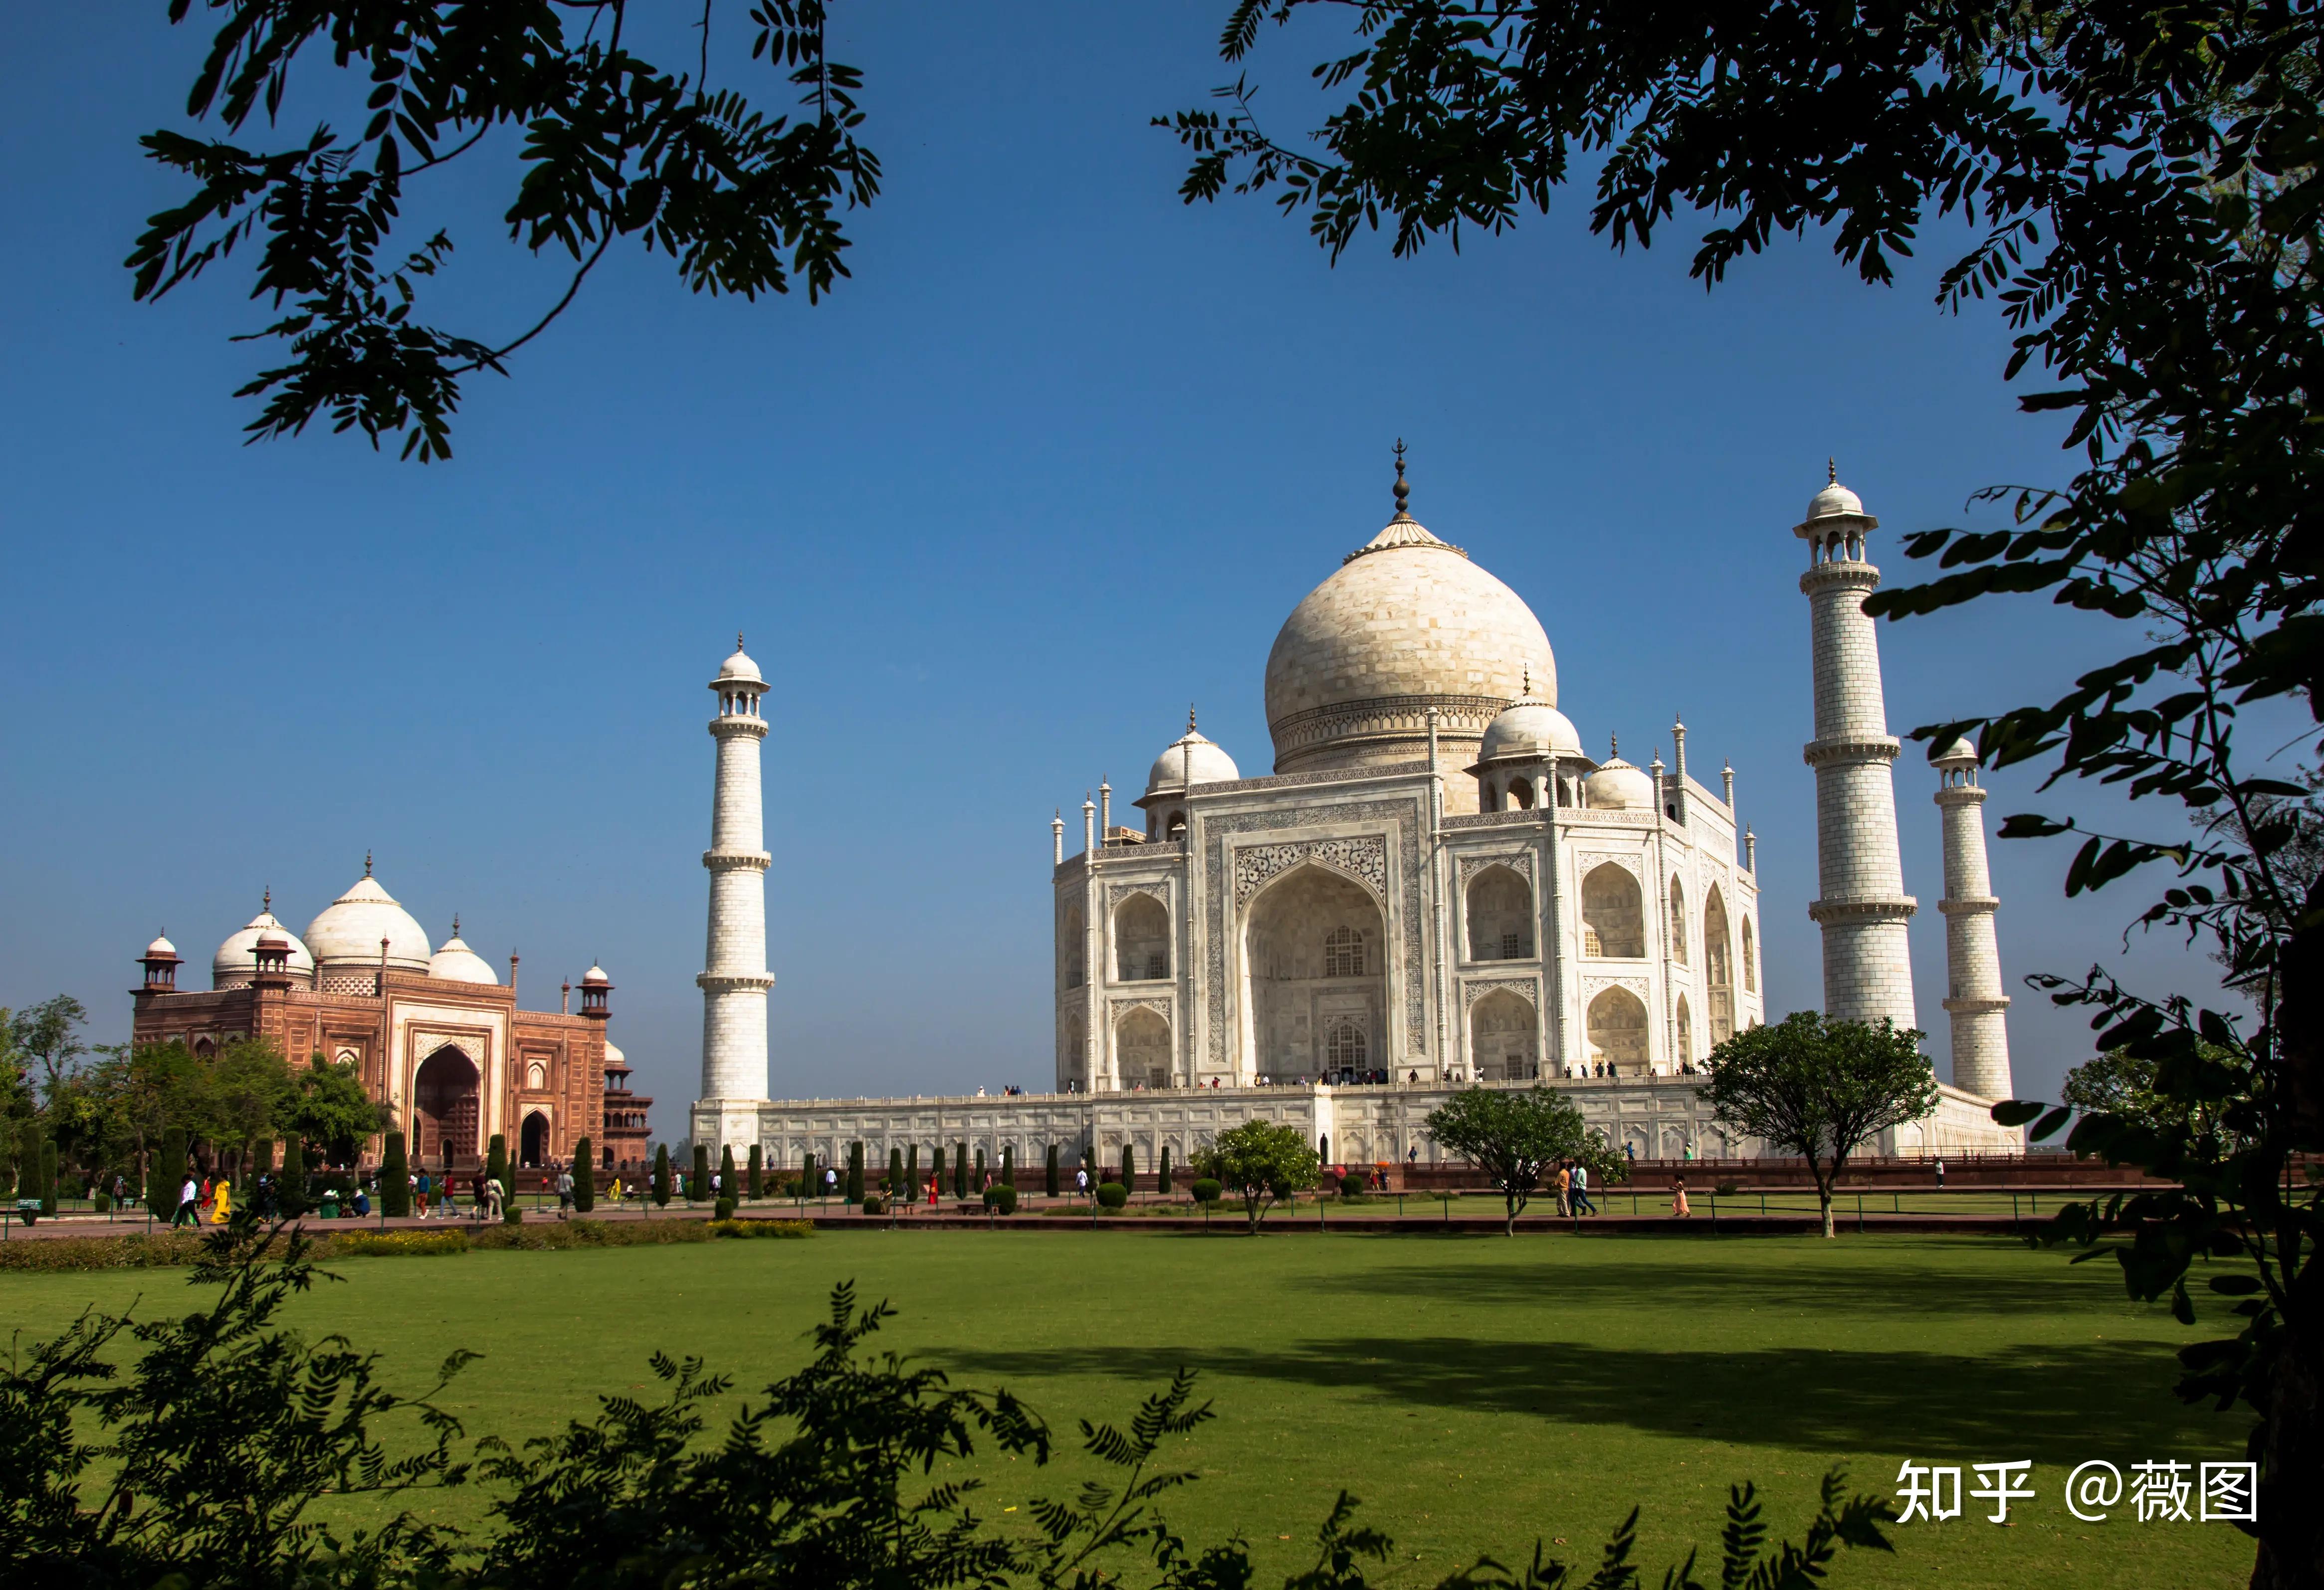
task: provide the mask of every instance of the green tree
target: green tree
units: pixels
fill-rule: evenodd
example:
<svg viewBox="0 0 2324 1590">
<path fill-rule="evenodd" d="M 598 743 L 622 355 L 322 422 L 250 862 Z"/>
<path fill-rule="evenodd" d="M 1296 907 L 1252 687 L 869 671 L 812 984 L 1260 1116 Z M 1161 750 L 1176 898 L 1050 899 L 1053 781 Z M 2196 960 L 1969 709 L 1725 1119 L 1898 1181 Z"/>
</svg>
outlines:
<svg viewBox="0 0 2324 1590">
<path fill-rule="evenodd" d="M 864 1194 L 863 1145 L 860 1141 L 850 1144 L 846 1176 L 844 1202 L 853 1206 L 861 1204 Z"/>
<path fill-rule="evenodd" d="M 1125 1141 L 1121 1152 L 1119 1181 L 1126 1190 L 1134 1192 L 1136 1189 L 1135 1151 L 1131 1144 Z"/>
<path fill-rule="evenodd" d="M 970 1191 L 979 1191 L 986 1185 L 987 1176 L 986 1149 L 980 1144 L 975 1151 L 974 1179 Z"/>
<path fill-rule="evenodd" d="M 710 1177 L 710 1163 L 708 1144 L 697 1143 L 693 1145 L 691 1158 L 691 1171 L 685 1190 L 687 1200 L 690 1203 L 707 1195 Z"/>
<path fill-rule="evenodd" d="M 296 1075 L 296 1090 L 279 1109 L 274 1123 L 285 1135 L 322 1148 L 326 1163 L 350 1165 L 357 1162 L 364 1143 L 392 1124 L 392 1111 L 383 1103 L 374 1099 L 364 1085 L 359 1071 L 353 1062 L 333 1062 L 316 1053 L 306 1071 Z M 504 1141 L 496 1134 L 493 1140 L 505 1164 Z"/>
<path fill-rule="evenodd" d="M 158 1147 L 148 1170 L 148 1208 L 154 1216 L 172 1219 L 179 1206 L 188 1163 L 186 1134 L 181 1127 L 163 1127 L 158 1134 Z"/>
<path fill-rule="evenodd" d="M 1061 1186 L 1059 1146 L 1053 1141 L 1048 1145 L 1046 1157 L 1044 1190 L 1047 1197 L 1054 1198 L 1060 1196 Z"/>
<path fill-rule="evenodd" d="M 58 1184 L 57 1167 L 57 1147 L 53 1141 L 44 1137 L 40 1142 L 36 1167 L 37 1182 L 34 1194 L 39 1199 L 42 1217 L 54 1217 L 57 1212 Z"/>
<path fill-rule="evenodd" d="M 718 1174 L 718 1189 L 720 1195 L 727 1199 L 737 1199 L 742 1190 L 737 1180 L 736 1169 L 731 1144 L 722 1144 Z"/>
<path fill-rule="evenodd" d="M 400 1131 L 389 1131 L 385 1135 L 379 1173 L 382 1209 L 386 1218 L 401 1218 L 410 1215 L 410 1188 L 405 1135 Z"/>
<path fill-rule="evenodd" d="M 1477 1166 L 1506 1198 L 1505 1234 L 1514 1236 L 1514 1221 L 1526 1207 L 1545 1172 L 1562 1160 L 1578 1160 L 1608 1181 L 1623 1172 L 1623 1160 L 1556 1090 L 1538 1086 L 1523 1091 L 1471 1088 L 1457 1092 L 1424 1119 L 1425 1128 L 1438 1145 Z"/>
<path fill-rule="evenodd" d="M 885 1190 L 890 1197 L 901 1195 L 906 1190 L 903 1156 L 901 1147 L 891 1143 Z"/>
<path fill-rule="evenodd" d="M 651 1175 L 651 1195 L 656 1206 L 667 1207 L 672 1196 L 670 1166 L 667 1144 L 657 1144 Z"/>
<path fill-rule="evenodd" d="M 489 1137 L 484 1170 L 486 1180 L 506 1188 L 510 1186 L 509 1167 L 504 1134 L 494 1133 Z"/>
<path fill-rule="evenodd" d="M 1014 1144 L 1004 1145 L 1000 1181 L 1001 1185 L 1014 1188 L 1015 1182 Z"/>
<path fill-rule="evenodd" d="M 754 1200 L 762 1197 L 764 1192 L 762 1147 L 761 1144 L 753 1143 L 749 1147 L 747 1156 L 747 1189 L 749 1197 Z"/>
<path fill-rule="evenodd" d="M 940 1197 L 946 1184 L 945 1150 L 939 1143 L 933 1149 L 932 1176 L 936 1184 Z"/>
<path fill-rule="evenodd" d="M 1275 1202 L 1290 1198 L 1296 1190 L 1314 1185 L 1320 1166 L 1315 1149 L 1299 1129 L 1252 1119 L 1220 1134 L 1209 1148 L 1198 1151 L 1191 1160 L 1199 1175 L 1214 1179 L 1243 1199 L 1250 1231 L 1255 1236 L 1265 1213 Z"/>
<path fill-rule="evenodd" d="M 1161 1147 L 1157 1181 L 1157 1190 L 1167 1196 L 1173 1191 L 1174 1176 L 1170 1146 L 1167 1143 Z"/>
<path fill-rule="evenodd" d="M 45 1140 L 42 1126 L 38 1117 L 27 1117 L 19 1121 L 10 1163 L 12 1192 L 16 1198 L 38 1197 L 37 1175 L 41 1144 Z"/>
<path fill-rule="evenodd" d="M 956 1198 L 967 1198 L 969 1190 L 969 1160 L 967 1144 L 964 1142 L 955 1144 L 954 1179 L 954 1191 Z"/>
<path fill-rule="evenodd" d="M 752 8 L 752 61 L 763 57 L 803 94 L 800 115 L 766 115 L 736 88 L 710 89 L 712 28 L 702 17 L 700 72 L 668 73 L 635 53 L 644 23 L 623 26 L 630 5 L 592 5 L 578 34 L 558 5 L 526 0 L 509 5 L 420 5 L 375 17 L 358 6 L 233 5 L 185 102 L 191 121 L 238 140 L 257 114 L 268 127 L 286 89 L 306 97 L 368 94 L 368 117 L 352 136 L 327 127 L 273 150 L 162 127 L 141 140 L 149 157 L 191 182 L 183 201 L 155 213 L 127 260 L 137 299 L 156 300 L 243 249 L 277 318 L 239 335 L 278 343 L 281 362 L 263 369 L 236 394 L 264 399 L 252 437 L 295 436 L 319 418 L 372 439 L 401 435 L 404 457 L 443 458 L 465 376 L 507 372 L 509 357 L 557 319 L 618 237 L 669 253 L 691 290 L 758 297 L 804 282 L 811 303 L 847 275 L 841 214 L 878 194 L 880 163 L 857 140 L 859 73 L 824 55 L 824 0 L 767 0 Z M 510 240 L 571 262 L 568 285 L 527 328 L 478 337 L 426 322 L 420 311 L 425 290 L 452 262 L 452 236 L 424 220 L 430 184 L 405 192 L 407 176 L 507 155 L 516 144 L 488 133 L 522 127 L 521 158 L 503 179 Z M 418 247 L 396 248 L 398 226 L 418 226 Z"/>
<path fill-rule="evenodd" d="M 1934 1109 L 1940 1094 L 1917 1030 L 1849 1021 L 1827 1021 L 1817 1012 L 1795 1012 L 1778 1024 L 1746 1029 L 1716 1047 L 1709 1058 L 1710 1080 L 1701 1091 L 1720 1123 L 1771 1148 L 1804 1158 L 1817 1188 L 1824 1237 L 1833 1237 L 1832 1189 L 1850 1156 L 1887 1129 L 1923 1118 Z"/>
<path fill-rule="evenodd" d="M 71 1074 L 79 1057 L 89 1052 L 79 1034 L 88 1016 L 84 1006 L 70 996 L 58 995 L 30 1007 L 10 1013 L 8 1019 L 10 1047 L 20 1064 L 35 1073 L 42 1099 L 53 1099 Z"/>
<path fill-rule="evenodd" d="M 594 1211 L 595 1163 L 593 1139 L 585 1135 L 577 1140 L 572 1167 L 574 1207 L 576 1212 L 586 1215 Z M 754 1161 L 753 1172 L 755 1177 L 757 1166 Z"/>
<path fill-rule="evenodd" d="M 309 1176 L 316 1164 L 307 1144 L 294 1134 L 284 1140 L 282 1170 L 277 1179 L 277 1201 L 279 1212 L 286 1218 L 303 1214 L 309 1208 Z"/>
<path fill-rule="evenodd" d="M 906 1155 L 904 1191 L 917 1198 L 918 1190 L 924 1184 L 919 1172 L 919 1145 L 915 1142 L 908 1146 Z"/>
<path fill-rule="evenodd" d="M 821 1186 L 815 1156 L 810 1150 L 803 1154 L 803 1176 L 801 1187 L 803 1196 L 811 1197 L 820 1195 Z"/>
</svg>

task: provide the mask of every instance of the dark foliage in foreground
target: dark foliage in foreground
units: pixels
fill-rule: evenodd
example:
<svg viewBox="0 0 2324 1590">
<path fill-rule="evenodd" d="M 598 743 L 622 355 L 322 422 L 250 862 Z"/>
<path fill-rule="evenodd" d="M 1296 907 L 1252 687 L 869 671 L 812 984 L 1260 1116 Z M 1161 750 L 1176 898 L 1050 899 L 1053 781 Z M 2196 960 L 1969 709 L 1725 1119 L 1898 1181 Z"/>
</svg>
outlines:
<svg viewBox="0 0 2324 1590">
<path fill-rule="evenodd" d="M 174 1320 L 85 1314 L 57 1337 L 16 1351 L 0 1385 L 0 1552 L 14 1586 L 141 1590 L 165 1581 L 248 1590 L 490 1586 L 501 1590 L 656 1590 L 691 1584 L 828 1590 L 960 1585 L 1149 1584 L 1160 1590 L 1249 1590 L 1256 1576 L 1244 1542 L 1192 1545 L 1169 1527 L 1157 1504 L 1195 1475 L 1168 1466 L 1162 1451 L 1214 1416 L 1186 1370 L 1147 1400 L 1127 1429 L 1080 1421 L 1081 1447 L 1102 1467 L 1068 1499 L 1035 1502 L 1030 1528 L 976 1512 L 976 1481 L 938 1475 L 981 1443 L 1046 1465 L 1054 1441 L 1044 1420 L 1007 1392 L 954 1388 L 944 1374 L 868 1346 L 892 1310 L 836 1287 L 807 1365 L 747 1400 L 719 1438 L 706 1442 L 706 1403 L 733 1388 L 700 1361 L 653 1357 L 660 1399 L 602 1396 L 595 1418 L 516 1448 L 490 1436 L 473 1442 L 437 1398 L 471 1359 L 456 1352 L 425 1392 L 405 1397 L 380 1384 L 377 1356 L 335 1335 L 311 1342 L 277 1321 L 283 1304 L 323 1279 L 300 1239 L 244 1219 L 211 1236 L 193 1283 L 216 1291 L 208 1307 Z M 1881 1500 L 1845 1496 L 1834 1473 L 1802 1541 L 1774 1543 L 1751 1486 L 1731 1492 L 1717 1580 L 1723 1586 L 1800 1590 L 1821 1582 L 1843 1546 L 1889 1549 Z M 488 1527 L 469 1537 L 404 1514 L 377 1530 L 340 1533 L 329 1521 L 337 1500 L 470 1483 L 499 1488 Z M 1637 1585 L 1635 1510 L 1589 1571 L 1535 1553 L 1523 1571 L 1484 1558 L 1443 1584 L 1487 1590 L 1628 1590 Z M 1393 1548 L 1389 1536 L 1355 1523 L 1356 1502 L 1342 1493 L 1318 1532 L 1315 1565 L 1285 1581 L 1286 1590 L 1362 1590 Z M 1702 1590 L 1692 1556 L 1663 1577 L 1667 1590 Z"/>
</svg>

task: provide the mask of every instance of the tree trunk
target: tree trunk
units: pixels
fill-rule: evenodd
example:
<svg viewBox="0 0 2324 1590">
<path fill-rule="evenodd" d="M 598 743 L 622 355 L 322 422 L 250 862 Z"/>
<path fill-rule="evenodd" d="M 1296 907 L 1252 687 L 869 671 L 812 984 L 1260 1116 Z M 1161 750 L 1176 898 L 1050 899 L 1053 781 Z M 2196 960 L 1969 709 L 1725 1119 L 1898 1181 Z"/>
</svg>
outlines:
<svg viewBox="0 0 2324 1590">
<path fill-rule="evenodd" d="M 1829 1182 L 1819 1181 L 1818 1187 L 1821 1223 L 1821 1236 L 1827 1239 L 1833 1239 L 1835 1236 L 1834 1219 L 1832 1206 L 1832 1188 Z"/>
<path fill-rule="evenodd" d="M 1514 1195 L 1508 1195 L 1506 1199 L 1507 1213 L 1505 1223 L 1505 1236 L 1514 1237 L 1514 1222 L 1518 1211 L 1517 1202 Z"/>
</svg>

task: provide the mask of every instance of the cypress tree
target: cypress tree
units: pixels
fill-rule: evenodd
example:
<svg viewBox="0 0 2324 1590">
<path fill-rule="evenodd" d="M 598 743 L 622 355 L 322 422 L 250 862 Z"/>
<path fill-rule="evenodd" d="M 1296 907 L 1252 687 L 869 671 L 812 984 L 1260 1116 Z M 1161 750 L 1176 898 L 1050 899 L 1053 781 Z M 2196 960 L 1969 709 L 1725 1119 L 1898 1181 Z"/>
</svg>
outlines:
<svg viewBox="0 0 2324 1590">
<path fill-rule="evenodd" d="M 863 1145 L 860 1141 L 850 1144 L 845 1188 L 845 1202 L 850 1205 L 860 1205 L 863 1196 Z"/>
<path fill-rule="evenodd" d="M 693 1146 L 691 1173 L 687 1180 L 686 1190 L 687 1202 L 691 1203 L 707 1194 L 710 1176 L 709 1149 L 706 1144 L 696 1144 Z"/>
<path fill-rule="evenodd" d="M 53 1218 L 57 1212 L 57 1149 L 54 1142 L 44 1137 L 41 1142 L 37 1164 L 38 1195 L 41 1200 L 41 1212 L 44 1218 Z"/>
<path fill-rule="evenodd" d="M 149 1173 L 149 1205 L 154 1212 L 165 1218 L 173 1218 L 177 1209 L 186 1165 L 187 1137 L 183 1128 L 171 1127 L 163 1131 L 161 1146 Z"/>
<path fill-rule="evenodd" d="M 261 1137 L 254 1141 L 251 1152 L 251 1167 L 247 1176 L 253 1184 L 260 1174 L 271 1174 L 274 1167 L 275 1140 L 270 1137 Z"/>
<path fill-rule="evenodd" d="M 410 1186 L 405 1135 L 398 1130 L 385 1134 L 380 1176 L 382 1210 L 388 1218 L 401 1218 L 410 1213 Z"/>
<path fill-rule="evenodd" d="M 891 1197 L 903 1196 L 906 1189 L 904 1179 L 905 1171 L 901 1147 L 891 1144 L 888 1174 L 887 1193 Z"/>
<path fill-rule="evenodd" d="M 666 1207 L 671 1199 L 670 1172 L 669 1150 L 666 1143 L 657 1144 L 653 1164 L 651 1196 L 658 1206 Z"/>
<path fill-rule="evenodd" d="M 573 1187 L 574 1206 L 576 1211 L 585 1215 L 593 1211 L 595 1198 L 595 1174 L 593 1139 L 585 1135 L 576 1144 L 573 1169 Z"/>
<path fill-rule="evenodd" d="M 719 1195 L 726 1199 L 739 1199 L 742 1190 L 737 1180 L 736 1169 L 731 1145 L 722 1145 L 718 1188 Z"/>
<path fill-rule="evenodd" d="M 304 1213 L 307 1209 L 307 1156 L 303 1139 L 294 1135 L 284 1141 L 283 1169 L 277 1179 L 277 1202 L 279 1213 L 287 1217 Z M 174 1200 L 176 1184 L 173 1181 L 171 1196 Z"/>
<path fill-rule="evenodd" d="M 504 1134 L 493 1134 L 489 1140 L 485 1173 L 488 1180 L 499 1182 L 504 1188 L 513 1191 L 509 1173 Z"/>
<path fill-rule="evenodd" d="M 975 1152 L 975 1174 L 971 1192 L 980 1192 L 986 1184 L 987 1167 L 985 1149 L 980 1144 Z"/>
<path fill-rule="evenodd" d="M 933 1149 L 933 1177 L 937 1186 L 940 1197 L 946 1183 L 945 1150 L 940 1143 Z"/>
<path fill-rule="evenodd" d="M 1001 1179 L 1001 1184 L 1013 1188 L 1015 1184 L 1014 1147 L 1013 1144 L 1004 1146 Z"/>
<path fill-rule="evenodd" d="M 813 1197 L 819 1191 L 816 1159 L 811 1150 L 804 1153 L 801 1188 L 801 1197 Z"/>
<path fill-rule="evenodd" d="M 965 1198 L 968 1194 L 968 1173 L 969 1166 L 967 1144 L 964 1142 L 955 1144 L 954 1175 L 954 1190 L 956 1198 Z"/>
<path fill-rule="evenodd" d="M 1060 1163 L 1058 1145 L 1054 1141 L 1047 1146 L 1045 1176 L 1045 1194 L 1052 1199 L 1060 1195 Z"/>
<path fill-rule="evenodd" d="M 918 1144 L 914 1143 L 907 1149 L 906 1172 L 907 1183 L 904 1190 L 917 1198 L 918 1190 L 922 1184 L 919 1173 L 919 1152 Z"/>
<path fill-rule="evenodd" d="M 761 1144 L 752 1144 L 747 1152 L 747 1187 L 749 1195 L 753 1200 L 761 1198 L 763 1191 L 763 1164 Z"/>
<path fill-rule="evenodd" d="M 1161 1149 L 1159 1171 L 1157 1181 L 1157 1190 L 1167 1196 L 1173 1190 L 1173 1172 L 1171 1151 L 1167 1142 Z"/>
<path fill-rule="evenodd" d="M 12 1190 L 17 1198 L 38 1197 L 37 1181 L 41 1135 L 37 1118 L 27 1117 L 20 1123 L 14 1156 Z"/>
<path fill-rule="evenodd" d="M 1126 1141 L 1122 1148 L 1120 1169 L 1120 1181 L 1125 1190 L 1130 1191 L 1136 1191 L 1134 1147 Z"/>
</svg>

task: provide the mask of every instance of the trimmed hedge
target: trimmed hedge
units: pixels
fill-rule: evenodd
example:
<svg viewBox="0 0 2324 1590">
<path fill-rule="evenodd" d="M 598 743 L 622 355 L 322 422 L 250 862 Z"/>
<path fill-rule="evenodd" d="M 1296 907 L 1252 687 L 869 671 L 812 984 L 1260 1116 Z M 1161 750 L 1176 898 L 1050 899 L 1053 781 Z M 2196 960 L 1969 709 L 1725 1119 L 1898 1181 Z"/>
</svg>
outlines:
<svg viewBox="0 0 2324 1590">
<path fill-rule="evenodd" d="M 1128 1190 L 1121 1183 L 1110 1181 L 1099 1185 L 1096 1195 L 1099 1205 L 1109 1210 L 1119 1210 L 1125 1207 L 1128 1197 Z"/>
<path fill-rule="evenodd" d="M 327 1238 L 328 1250 L 333 1257 L 372 1256 L 434 1256 L 466 1253 L 471 1245 L 466 1232 L 456 1229 L 440 1231 L 353 1232 Z"/>
<path fill-rule="evenodd" d="M 815 1234 L 812 1222 L 806 1220 L 745 1218 L 712 1222 L 707 1228 L 715 1238 L 798 1239 L 811 1236 Z"/>
<path fill-rule="evenodd" d="M 733 1219 L 737 1205 L 737 1200 L 730 1196 L 720 1196 L 714 1204 L 714 1221 L 726 1221 Z"/>
<path fill-rule="evenodd" d="M 1001 1215 L 1014 1215 L 1018 1203 L 1017 1189 L 1010 1183 L 1002 1182 L 986 1190 L 983 1194 L 983 1202 L 987 1209 Z"/>
<path fill-rule="evenodd" d="M 869 1193 L 862 1200 L 860 1208 L 862 1214 L 866 1216 L 877 1216 L 886 1213 L 888 1201 L 877 1193 Z"/>
<path fill-rule="evenodd" d="M 1220 1201 L 1222 1192 L 1222 1183 L 1215 1180 L 1206 1178 L 1194 1181 L 1190 1190 L 1197 1204 L 1213 1204 Z"/>
</svg>

